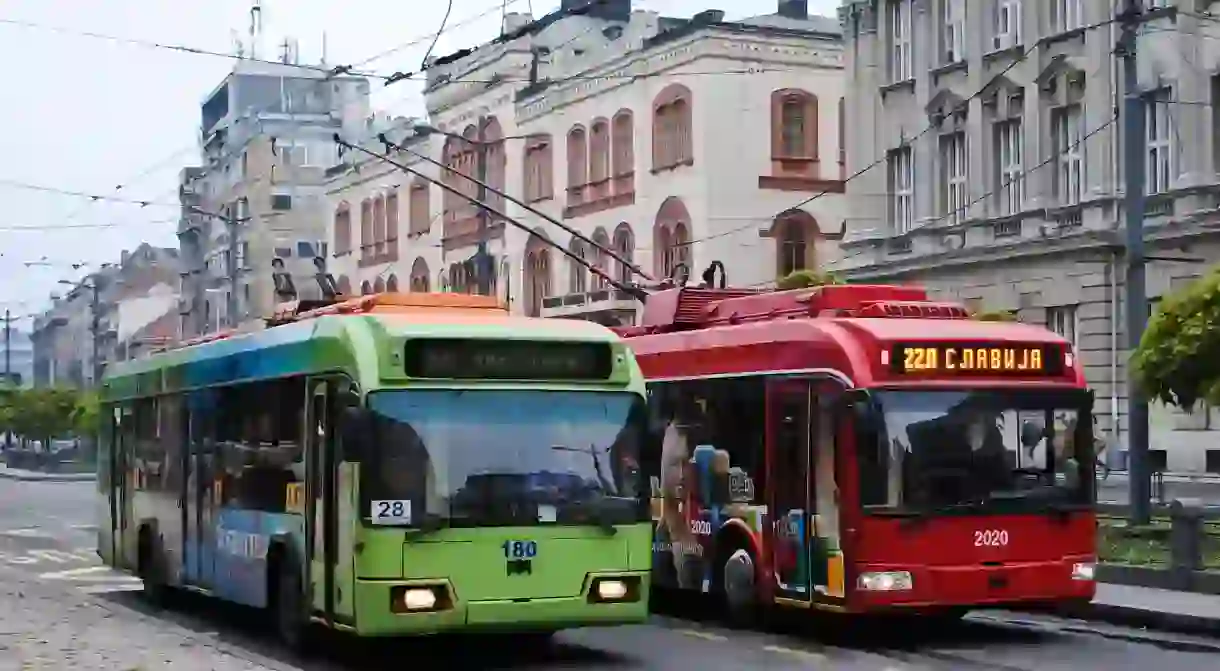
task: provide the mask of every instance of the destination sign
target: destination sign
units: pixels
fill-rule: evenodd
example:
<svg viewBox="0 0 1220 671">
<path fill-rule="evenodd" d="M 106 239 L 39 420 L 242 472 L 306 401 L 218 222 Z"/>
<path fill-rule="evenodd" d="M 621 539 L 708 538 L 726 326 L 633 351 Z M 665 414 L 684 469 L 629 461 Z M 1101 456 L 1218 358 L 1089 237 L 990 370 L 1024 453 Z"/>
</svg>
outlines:
<svg viewBox="0 0 1220 671">
<path fill-rule="evenodd" d="M 586 343 L 509 340 L 460 339 L 417 339 L 406 342 L 403 368 L 409 377 L 441 379 L 546 380 L 606 380 L 613 372 L 613 352 L 610 343 Z"/>
<path fill-rule="evenodd" d="M 945 375 L 1059 376 L 1064 373 L 1063 357 L 1058 347 L 1047 345 L 988 345 L 952 343 L 898 344 L 891 352 L 890 365 L 893 372 L 905 375 Z"/>
</svg>

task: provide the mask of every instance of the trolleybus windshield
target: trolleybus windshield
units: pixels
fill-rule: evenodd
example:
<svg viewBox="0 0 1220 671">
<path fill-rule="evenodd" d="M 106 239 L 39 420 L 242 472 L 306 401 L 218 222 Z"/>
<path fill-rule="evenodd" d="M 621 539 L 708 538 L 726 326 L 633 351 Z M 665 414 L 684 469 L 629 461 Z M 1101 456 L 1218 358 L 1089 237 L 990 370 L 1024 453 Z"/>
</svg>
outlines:
<svg viewBox="0 0 1220 671">
<path fill-rule="evenodd" d="M 1066 504 L 1085 504 L 1090 500 L 1093 457 L 1088 398 L 1084 392 L 992 391 L 920 391 L 876 391 L 874 432 L 860 447 L 861 504 L 873 512 L 930 512 L 943 511 L 1014 512 L 1056 508 Z"/>
<path fill-rule="evenodd" d="M 641 480 L 638 455 L 647 429 L 645 404 L 641 396 L 624 392 L 513 390 L 432 390 L 375 391 L 368 399 L 373 418 L 373 449 L 365 461 L 365 516 L 377 523 L 376 501 L 409 501 L 409 513 L 392 517 L 391 522 L 405 525 L 478 526 L 549 524 L 627 524 L 646 520 L 647 511 L 638 496 Z"/>
</svg>

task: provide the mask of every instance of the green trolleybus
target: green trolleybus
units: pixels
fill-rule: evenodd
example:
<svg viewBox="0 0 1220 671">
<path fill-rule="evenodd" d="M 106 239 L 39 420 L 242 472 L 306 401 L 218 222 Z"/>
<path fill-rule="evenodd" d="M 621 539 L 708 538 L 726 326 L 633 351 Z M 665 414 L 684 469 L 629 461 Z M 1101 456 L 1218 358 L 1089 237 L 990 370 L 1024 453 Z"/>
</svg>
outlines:
<svg viewBox="0 0 1220 671">
<path fill-rule="evenodd" d="M 330 304 L 298 306 L 260 330 L 222 335 L 112 367 L 105 378 L 99 476 L 99 554 L 108 565 L 139 575 L 150 598 L 180 588 L 269 611 L 283 640 L 298 646 L 312 623 L 367 637 L 459 631 L 502 631 L 540 637 L 568 627 L 641 622 L 647 617 L 651 538 L 649 511 L 641 491 L 640 451 L 649 438 L 643 379 L 631 352 L 609 329 L 585 321 L 512 318 L 491 298 L 445 294 L 381 294 Z"/>
</svg>

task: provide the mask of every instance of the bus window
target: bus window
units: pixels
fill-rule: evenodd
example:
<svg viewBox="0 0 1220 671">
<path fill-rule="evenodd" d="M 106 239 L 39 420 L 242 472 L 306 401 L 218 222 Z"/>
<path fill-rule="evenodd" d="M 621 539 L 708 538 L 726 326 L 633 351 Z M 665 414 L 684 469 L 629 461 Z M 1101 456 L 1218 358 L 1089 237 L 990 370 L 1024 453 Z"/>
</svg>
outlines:
<svg viewBox="0 0 1220 671">
<path fill-rule="evenodd" d="M 302 418 L 305 399 L 305 386 L 302 377 L 241 385 L 222 391 L 217 444 L 223 455 L 221 462 L 225 471 L 222 492 L 224 502 L 241 508 L 271 512 L 285 512 L 287 485 L 304 481 L 303 463 Z"/>
</svg>

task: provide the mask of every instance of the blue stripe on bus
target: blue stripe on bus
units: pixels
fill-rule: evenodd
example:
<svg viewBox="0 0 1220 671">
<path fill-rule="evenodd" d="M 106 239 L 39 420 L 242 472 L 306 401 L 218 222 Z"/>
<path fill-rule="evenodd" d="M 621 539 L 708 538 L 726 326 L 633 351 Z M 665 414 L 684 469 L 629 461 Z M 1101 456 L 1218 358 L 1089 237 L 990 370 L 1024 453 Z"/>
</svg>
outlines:
<svg viewBox="0 0 1220 671">
<path fill-rule="evenodd" d="M 267 553 L 272 538 L 283 535 L 288 536 L 298 552 L 297 557 L 302 557 L 304 530 L 303 516 L 297 514 L 275 513 L 229 508 L 220 510 L 215 536 L 214 557 L 215 561 L 215 575 L 213 590 L 217 596 L 239 603 L 255 607 L 266 607 L 268 599 Z"/>
</svg>

